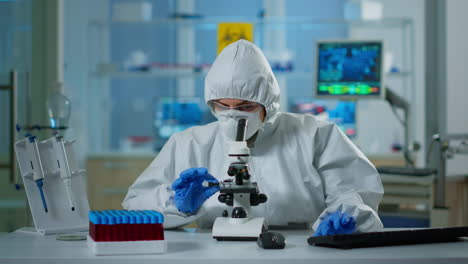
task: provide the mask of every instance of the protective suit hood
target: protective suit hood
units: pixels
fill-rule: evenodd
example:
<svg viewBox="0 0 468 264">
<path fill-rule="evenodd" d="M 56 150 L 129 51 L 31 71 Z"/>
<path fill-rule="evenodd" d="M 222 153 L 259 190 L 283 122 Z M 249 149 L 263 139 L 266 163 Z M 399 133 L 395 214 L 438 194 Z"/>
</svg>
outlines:
<svg viewBox="0 0 468 264">
<path fill-rule="evenodd" d="M 259 48 L 249 41 L 243 40 L 239 40 L 224 48 L 214 62 L 205 80 L 205 100 L 209 107 L 213 109 L 210 101 L 224 98 L 245 100 L 259 103 L 265 107 L 266 112 L 265 123 L 272 117 L 277 114 L 279 110 L 280 90 L 276 79 L 267 60 Z"/>
</svg>

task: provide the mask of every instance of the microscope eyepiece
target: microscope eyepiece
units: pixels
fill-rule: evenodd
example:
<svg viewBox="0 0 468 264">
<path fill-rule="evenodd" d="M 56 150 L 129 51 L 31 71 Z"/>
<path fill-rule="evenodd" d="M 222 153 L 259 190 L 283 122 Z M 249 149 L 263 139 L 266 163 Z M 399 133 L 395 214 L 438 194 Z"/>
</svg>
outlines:
<svg viewBox="0 0 468 264">
<path fill-rule="evenodd" d="M 245 141 L 245 136 L 247 128 L 247 120 L 243 118 L 238 121 L 238 123 L 236 137 L 236 141 Z"/>
</svg>

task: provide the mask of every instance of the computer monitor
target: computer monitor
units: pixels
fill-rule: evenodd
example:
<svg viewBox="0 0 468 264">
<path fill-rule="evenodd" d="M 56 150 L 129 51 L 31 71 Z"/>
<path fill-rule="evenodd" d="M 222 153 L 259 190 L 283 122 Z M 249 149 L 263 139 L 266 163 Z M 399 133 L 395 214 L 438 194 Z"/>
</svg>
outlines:
<svg viewBox="0 0 468 264">
<path fill-rule="evenodd" d="M 383 83 L 383 42 L 372 40 L 367 41 L 361 40 L 341 40 L 337 41 L 319 41 L 317 44 L 316 69 L 316 79 L 314 93 L 316 98 L 352 99 L 373 98 L 384 98 L 385 93 Z"/>
</svg>

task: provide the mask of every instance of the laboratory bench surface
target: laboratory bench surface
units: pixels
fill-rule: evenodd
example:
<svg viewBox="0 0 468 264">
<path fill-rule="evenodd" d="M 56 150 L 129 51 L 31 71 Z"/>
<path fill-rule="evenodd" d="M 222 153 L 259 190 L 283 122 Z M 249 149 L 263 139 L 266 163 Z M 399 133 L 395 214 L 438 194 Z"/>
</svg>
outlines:
<svg viewBox="0 0 468 264">
<path fill-rule="evenodd" d="M 211 238 L 211 232 L 207 230 L 183 229 L 172 231 L 165 231 L 165 236 L 168 243 L 168 253 L 149 255 L 129 255 L 95 256 L 88 250 L 86 241 L 62 241 L 56 240 L 56 235 L 42 236 L 38 234 L 17 231 L 0 236 L 0 263 L 131 263 L 135 264 L 142 263 L 192 263 L 218 263 L 243 263 L 322 263 L 344 263 L 348 264 L 359 263 L 468 263 L 468 240 L 460 242 L 402 246 L 367 248 L 346 250 L 309 246 L 306 241 L 311 232 L 305 231 L 278 231 L 286 236 L 286 248 L 282 250 L 266 250 L 259 248 L 255 242 L 247 242 L 217 241 Z"/>
</svg>

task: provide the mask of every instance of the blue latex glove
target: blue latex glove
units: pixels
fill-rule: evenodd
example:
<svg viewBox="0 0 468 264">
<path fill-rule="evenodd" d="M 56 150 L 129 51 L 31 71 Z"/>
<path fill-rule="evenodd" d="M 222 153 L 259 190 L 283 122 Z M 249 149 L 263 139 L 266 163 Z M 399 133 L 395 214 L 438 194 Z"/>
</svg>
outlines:
<svg viewBox="0 0 468 264">
<path fill-rule="evenodd" d="M 215 183 L 218 183 L 218 180 L 208 173 L 207 168 L 191 168 L 181 172 L 179 178 L 172 183 L 172 188 L 175 192 L 174 202 L 179 211 L 186 213 L 191 213 L 196 212 L 205 201 L 219 190 L 219 185 L 208 187 L 201 186 L 204 181 Z"/>
<path fill-rule="evenodd" d="M 335 235 L 336 234 L 349 234 L 353 233 L 356 229 L 356 222 L 354 218 L 350 216 L 346 213 L 340 212 L 339 211 L 326 215 L 321 221 L 316 231 L 313 236 Z"/>
</svg>

